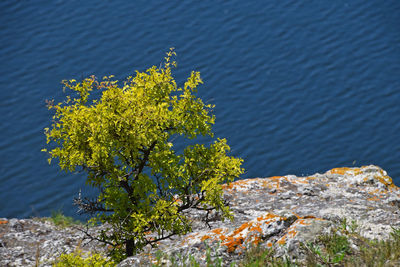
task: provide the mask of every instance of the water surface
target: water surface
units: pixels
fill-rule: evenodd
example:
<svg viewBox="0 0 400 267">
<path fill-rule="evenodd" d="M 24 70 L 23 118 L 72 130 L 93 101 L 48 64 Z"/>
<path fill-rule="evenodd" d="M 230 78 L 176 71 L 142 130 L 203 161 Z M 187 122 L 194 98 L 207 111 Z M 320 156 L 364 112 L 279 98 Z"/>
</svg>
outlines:
<svg viewBox="0 0 400 267">
<path fill-rule="evenodd" d="M 52 114 L 46 108 L 45 99 L 63 100 L 61 80 L 74 78 L 80 79 L 93 74 L 99 77 L 111 74 L 123 79 L 137 69 L 142 71 L 153 65 L 159 65 L 169 47 L 176 47 L 178 66 L 174 73 L 181 84 L 193 69 L 200 71 L 205 83 L 199 89 L 199 96 L 215 106 L 216 124 L 214 128 L 217 137 L 227 137 L 234 155 L 244 158 L 246 171 L 242 178 L 292 174 L 305 175 L 322 172 L 334 167 L 373 164 L 381 166 L 400 184 L 400 139 L 400 1 L 293 1 L 169 1 L 162 4 L 158 1 L 54 1 L 50 3 L 43 1 L 28 2 L 2 1 L 0 5 L 0 115 L 0 217 L 48 216 L 52 210 L 63 209 L 66 214 L 75 216 L 76 209 L 72 205 L 72 198 L 81 188 L 84 193 L 90 190 L 84 187 L 85 173 L 67 174 L 60 172 L 56 165 L 48 166 L 45 154 L 39 151 L 46 145 L 42 129 L 49 126 Z"/>
</svg>

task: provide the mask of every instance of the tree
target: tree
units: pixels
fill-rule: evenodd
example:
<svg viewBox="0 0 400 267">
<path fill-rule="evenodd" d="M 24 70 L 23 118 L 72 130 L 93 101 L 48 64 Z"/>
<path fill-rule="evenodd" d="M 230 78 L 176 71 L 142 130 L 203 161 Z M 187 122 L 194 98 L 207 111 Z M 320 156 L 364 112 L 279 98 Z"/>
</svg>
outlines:
<svg viewBox="0 0 400 267">
<path fill-rule="evenodd" d="M 102 223 L 110 227 L 96 238 L 111 247 L 114 259 L 120 260 L 137 252 L 147 245 L 155 245 L 158 241 L 190 231 L 191 225 L 186 213 L 190 209 L 203 210 L 206 222 L 211 213 L 218 213 L 224 218 L 232 218 L 231 213 L 223 197 L 222 184 L 228 183 L 244 172 L 241 166 L 242 160 L 228 155 L 229 147 L 224 139 L 218 139 L 208 146 L 201 144 L 190 145 L 179 152 L 174 150 L 173 140 L 179 135 L 192 140 L 200 135 L 214 137 L 211 128 L 216 118 L 210 114 L 213 106 L 204 104 L 201 99 L 195 96 L 197 86 L 202 82 L 199 72 L 192 71 L 183 88 L 178 87 L 170 70 L 177 65 L 171 58 L 175 53 L 172 48 L 167 54 L 164 65 L 158 68 L 154 66 L 145 72 L 136 72 L 135 76 L 128 77 L 123 83 L 113 80 L 113 76 L 105 77 L 99 82 L 93 75 L 79 82 L 75 80 L 63 81 L 64 89 L 70 89 L 76 93 L 76 97 L 67 96 L 65 102 L 56 104 L 52 102 L 47 106 L 55 112 L 51 129 L 46 128 L 47 143 L 54 144 L 52 148 L 44 149 L 49 155 L 49 164 L 53 158 L 58 159 L 60 168 L 66 171 L 84 170 L 88 174 L 86 183 L 100 190 L 97 199 L 80 198 L 74 199 L 81 211 L 92 215 L 92 222 Z M 93 89 L 99 90 L 98 97 L 91 95 Z"/>
</svg>

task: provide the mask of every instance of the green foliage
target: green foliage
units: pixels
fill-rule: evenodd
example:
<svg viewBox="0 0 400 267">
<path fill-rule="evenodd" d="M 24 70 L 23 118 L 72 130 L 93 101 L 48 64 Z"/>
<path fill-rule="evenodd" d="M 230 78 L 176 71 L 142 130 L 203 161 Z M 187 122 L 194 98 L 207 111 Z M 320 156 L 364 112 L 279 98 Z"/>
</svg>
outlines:
<svg viewBox="0 0 400 267">
<path fill-rule="evenodd" d="M 370 240 L 363 237 L 358 233 L 358 226 L 354 220 L 349 225 L 345 219 L 340 224 L 338 228 L 334 229 L 331 233 L 322 235 L 318 237 L 314 241 L 310 241 L 305 244 L 301 244 L 301 250 L 305 253 L 306 257 L 305 262 L 298 263 L 290 261 L 289 259 L 283 259 L 275 256 L 275 252 L 273 248 L 266 249 L 258 246 L 247 251 L 245 257 L 239 266 L 400 266 L 400 228 L 392 228 L 391 238 L 384 240 Z"/>
<path fill-rule="evenodd" d="M 170 69 L 177 64 L 170 59 L 175 54 L 172 49 L 167 54 L 164 66 L 159 68 L 154 66 L 145 72 L 136 72 L 135 76 L 128 77 L 123 83 L 113 80 L 113 76 L 105 77 L 100 82 L 94 76 L 84 79 L 81 83 L 75 80 L 63 81 L 64 87 L 75 92 L 75 97 L 68 96 L 64 102 L 56 104 L 49 103 L 49 108 L 55 111 L 51 129 L 45 129 L 48 143 L 53 143 L 53 148 L 43 150 L 49 153 L 49 162 L 55 158 L 62 170 L 74 172 L 80 168 L 88 173 L 87 184 L 99 188 L 101 192 L 95 200 L 77 198 L 76 203 L 84 211 L 95 215 L 91 221 L 95 223 L 107 223 L 111 227 L 101 233 L 100 239 L 113 248 L 113 257 L 118 260 L 137 252 L 148 244 L 154 245 L 158 241 L 174 235 L 187 233 L 190 229 L 190 223 L 182 212 L 190 208 L 207 211 L 207 217 L 211 209 L 221 213 L 223 218 L 232 218 L 231 213 L 222 196 L 222 184 L 231 182 L 243 172 L 241 159 L 226 155 L 230 149 L 225 139 L 218 139 L 208 146 L 201 144 L 191 145 L 179 152 L 174 150 L 174 140 L 179 136 L 193 139 L 200 135 L 213 137 L 212 129 L 215 119 L 210 113 L 213 106 L 204 104 L 201 99 L 195 96 L 198 85 L 202 83 L 199 72 L 192 72 L 182 88 L 177 86 Z M 99 90 L 102 95 L 96 99 L 91 93 L 94 89 Z M 125 256 L 122 251 L 125 247 Z"/>
<path fill-rule="evenodd" d="M 183 255 L 179 253 L 172 255 L 165 254 L 158 250 L 155 254 L 156 258 L 156 262 L 151 265 L 154 267 L 165 266 L 167 261 L 169 266 L 178 267 L 182 266 L 183 267 L 197 267 L 202 266 L 196 259 L 193 255 L 187 254 L 188 255 Z M 217 253 L 216 251 L 219 249 L 220 243 L 212 252 L 211 249 L 206 242 L 204 244 L 206 248 L 205 255 L 205 266 L 210 267 L 219 267 L 223 266 L 222 259 L 221 257 L 214 257 Z M 232 263 L 231 266 L 235 266 L 235 263 Z"/>
<path fill-rule="evenodd" d="M 310 242 L 303 246 L 307 255 L 306 266 L 399 266 L 400 262 L 400 229 L 394 228 L 389 239 L 380 241 L 376 240 L 370 240 L 363 237 L 357 232 L 357 224 L 353 220 L 349 226 L 346 220 L 343 220 L 340 226 L 329 234 L 319 236 L 314 242 Z M 355 244 L 358 249 L 352 248 L 350 244 Z"/>
<path fill-rule="evenodd" d="M 68 227 L 74 225 L 78 225 L 83 224 L 79 221 L 74 219 L 74 218 L 67 216 L 66 216 L 62 213 L 63 212 L 59 210 L 57 211 L 52 211 L 50 219 L 56 226 L 64 227 Z"/>
<path fill-rule="evenodd" d="M 321 236 L 319 241 L 323 243 L 325 246 L 326 254 L 319 253 L 320 257 L 324 260 L 324 262 L 328 264 L 328 263 L 333 264 L 341 262 L 343 260 L 344 256 L 350 252 L 350 245 L 349 241 L 347 237 L 343 235 L 339 235 L 336 231 L 330 235 Z"/>
<path fill-rule="evenodd" d="M 392 232 L 390 233 L 391 237 L 394 242 L 400 242 L 400 228 L 390 227 L 392 228 Z"/>
<path fill-rule="evenodd" d="M 351 263 L 356 266 L 400 266 L 400 228 L 392 228 L 391 238 L 387 240 L 375 241 L 367 240 L 361 237 L 360 240 L 363 244 L 359 252 L 356 253 L 354 259 L 352 259 Z"/>
<path fill-rule="evenodd" d="M 59 257 L 57 258 L 55 263 L 52 265 L 55 267 L 68 267 L 72 266 L 77 267 L 113 267 L 117 265 L 113 262 L 114 261 L 109 260 L 100 254 L 92 253 L 84 254 L 81 250 L 77 249 L 74 253 L 67 254 L 63 254 Z"/>
<path fill-rule="evenodd" d="M 264 248 L 257 246 L 249 249 L 246 253 L 244 259 L 240 262 L 239 267 L 259 267 L 263 266 L 284 267 L 288 267 L 297 266 L 297 264 L 292 262 L 287 258 L 281 258 L 275 256 L 275 249 L 271 248 Z"/>
<path fill-rule="evenodd" d="M 353 219 L 349 225 L 346 218 L 344 218 L 341 222 L 339 230 L 342 232 L 344 232 L 346 234 L 356 234 L 357 232 L 358 227 L 359 227 L 356 221 L 354 220 Z"/>
<path fill-rule="evenodd" d="M 331 266 L 343 263 L 346 256 L 351 255 L 352 251 L 350 245 L 350 240 L 348 235 L 350 234 L 354 234 L 356 230 L 356 224 L 354 220 L 351 225 L 348 225 L 347 220 L 345 219 L 341 221 L 341 222 L 338 228 L 333 230 L 328 234 L 318 236 L 315 241 L 312 242 L 310 241 L 305 244 L 302 244 L 303 249 L 305 249 L 307 256 L 307 264 L 311 266 L 320 266 L 322 263 L 322 266 Z"/>
</svg>

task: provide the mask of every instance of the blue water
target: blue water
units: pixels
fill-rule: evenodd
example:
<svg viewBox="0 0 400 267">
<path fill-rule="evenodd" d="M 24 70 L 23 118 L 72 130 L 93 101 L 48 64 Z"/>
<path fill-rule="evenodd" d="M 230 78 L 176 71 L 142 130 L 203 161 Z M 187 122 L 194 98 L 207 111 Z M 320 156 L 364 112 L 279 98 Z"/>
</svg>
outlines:
<svg viewBox="0 0 400 267">
<path fill-rule="evenodd" d="M 216 124 L 214 128 L 216 136 L 228 138 L 233 155 L 243 157 L 246 171 L 242 178 L 290 174 L 307 175 L 341 166 L 380 165 L 400 184 L 400 81 L 400 0 L 381 1 L 377 0 L 298 1 L 292 0 L 270 1 L 176 1 L 0 1 L 0 115 L 0 217 L 48 216 L 52 210 L 62 209 L 67 215 L 76 216 L 76 208 L 72 206 L 72 198 L 80 189 L 91 194 L 89 189 L 84 187 L 85 173 L 65 174 L 55 165 L 48 166 L 45 154 L 39 151 L 45 146 L 44 128 L 49 126 L 52 114 L 46 108 L 45 99 L 63 100 L 61 79 L 80 79 L 93 74 L 99 77 L 114 74 L 120 80 L 137 70 L 144 70 L 153 65 L 159 65 L 169 47 L 176 47 L 178 66 L 175 72 L 178 82 L 183 82 L 192 69 L 200 71 L 205 84 L 199 88 L 199 96 L 215 106 Z"/>
</svg>

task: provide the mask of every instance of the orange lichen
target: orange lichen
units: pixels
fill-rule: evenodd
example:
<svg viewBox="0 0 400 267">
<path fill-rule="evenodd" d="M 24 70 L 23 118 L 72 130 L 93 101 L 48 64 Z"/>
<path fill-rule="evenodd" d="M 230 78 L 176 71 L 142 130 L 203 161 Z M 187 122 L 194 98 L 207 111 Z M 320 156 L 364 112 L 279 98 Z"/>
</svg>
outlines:
<svg viewBox="0 0 400 267">
<path fill-rule="evenodd" d="M 202 241 L 211 240 L 217 240 L 221 241 L 221 245 L 226 247 L 229 253 L 242 253 L 249 244 L 257 246 L 262 242 L 263 238 L 262 239 L 263 230 L 262 226 L 279 220 L 286 220 L 288 219 L 271 213 L 267 213 L 254 220 L 242 223 L 241 225 L 228 234 L 225 233 L 229 230 L 228 229 L 222 228 L 216 228 L 201 236 L 190 235 L 186 238 L 187 242 L 192 238 L 198 238 Z M 312 216 L 302 217 L 298 216 L 298 220 L 285 232 L 287 233 L 276 242 L 279 244 L 285 244 L 288 238 L 292 238 L 297 235 L 296 226 L 300 227 L 301 226 L 309 225 L 312 223 L 308 219 L 314 219 L 318 220 L 319 219 Z M 269 247 L 273 246 L 273 242 L 268 241 L 267 246 Z"/>
<path fill-rule="evenodd" d="M 377 188 L 378 189 L 376 189 L 372 191 L 367 192 L 372 195 L 372 194 L 376 194 L 380 192 L 381 190 Z"/>
<path fill-rule="evenodd" d="M 201 239 L 201 241 L 204 241 L 211 238 L 210 236 L 206 235 L 204 235 Z"/>
<path fill-rule="evenodd" d="M 252 225 L 252 222 L 246 222 L 244 223 L 238 228 L 234 230 L 233 235 L 236 235 L 243 231 L 245 229 Z"/>
<path fill-rule="evenodd" d="M 262 185 L 264 188 L 268 188 L 270 189 L 274 188 L 279 189 L 280 184 L 280 180 L 284 177 L 280 176 L 272 176 L 274 177 L 269 177 L 265 179 L 262 179 Z"/>
<path fill-rule="evenodd" d="M 188 241 L 188 240 L 193 239 L 198 235 L 198 233 L 195 233 L 191 234 L 186 237 L 181 241 L 181 245 L 183 245 L 189 242 Z"/>
<path fill-rule="evenodd" d="M 282 177 L 280 176 L 274 176 L 267 179 L 271 179 L 269 180 L 276 182 L 276 186 L 275 186 L 278 190 L 280 186 L 280 181 Z"/>
<path fill-rule="evenodd" d="M 393 182 L 392 178 L 387 175 L 381 170 L 379 171 L 381 175 L 376 175 L 372 178 L 374 179 L 385 185 L 389 190 L 390 191 L 392 191 L 394 189 L 398 189 L 398 188 Z M 366 177 L 362 180 L 365 182 L 367 182 L 370 178 L 371 177 Z M 373 191 L 381 191 L 380 189 L 376 189 Z"/>
<path fill-rule="evenodd" d="M 380 201 L 381 199 L 379 197 L 375 196 L 370 198 L 366 199 L 369 201 Z"/>
<path fill-rule="evenodd" d="M 295 237 L 297 234 L 296 227 L 292 227 L 294 228 L 288 230 L 287 236 L 291 238 Z"/>
<path fill-rule="evenodd" d="M 257 223 L 257 224 L 250 228 L 249 230 L 252 231 L 256 231 L 260 233 L 262 233 L 262 230 L 259 223 Z"/>
<path fill-rule="evenodd" d="M 230 190 L 239 188 L 244 187 L 248 184 L 256 180 L 259 180 L 256 178 L 254 179 L 250 179 L 240 180 L 226 184 L 222 185 L 222 189 L 226 190 L 228 189 Z"/>
<path fill-rule="evenodd" d="M 360 173 L 360 169 L 358 168 L 354 168 L 343 167 L 339 168 L 335 168 L 329 171 L 330 173 L 334 174 L 338 174 L 343 175 L 347 173 L 349 171 L 354 171 L 355 176 L 356 175 Z"/>
<path fill-rule="evenodd" d="M 173 202 L 180 204 L 184 202 L 179 198 L 175 197 L 174 197 L 172 197 L 172 201 L 175 201 Z"/>
<path fill-rule="evenodd" d="M 219 235 L 222 234 L 223 229 L 221 228 L 218 228 L 214 229 L 210 232 L 212 232 Z"/>
<path fill-rule="evenodd" d="M 338 174 L 343 175 L 348 171 L 351 169 L 350 168 L 342 167 L 344 168 L 335 168 L 330 170 L 330 173 L 334 174 Z"/>
<path fill-rule="evenodd" d="M 287 230 L 289 231 L 276 242 L 280 245 L 282 245 L 286 244 L 287 238 L 289 237 L 293 237 L 298 233 L 294 230 Z"/>
<path fill-rule="evenodd" d="M 242 223 L 241 225 L 228 234 L 224 234 L 229 230 L 224 228 L 216 228 L 199 237 L 201 241 L 210 240 L 208 239 L 221 241 L 221 245 L 226 247 L 228 252 L 231 253 L 235 252 L 240 254 L 250 244 L 256 246 L 262 242 L 262 238 L 263 230 L 262 225 L 267 224 L 281 220 L 287 220 L 287 218 L 270 213 L 266 213 L 265 215 L 261 216 L 254 220 Z M 310 226 L 311 222 L 309 219 L 322 220 L 313 216 L 309 216 L 301 217 L 297 214 L 298 220 L 287 230 L 285 235 L 280 238 L 277 243 L 282 245 L 285 244 L 287 239 L 295 237 L 297 233 L 296 227 Z M 268 241 L 267 246 L 269 247 L 273 246 L 273 242 Z M 185 239 L 196 237 L 196 235 L 190 235 Z"/>
<path fill-rule="evenodd" d="M 383 184 L 388 187 L 389 190 L 398 189 L 398 187 L 393 183 L 392 178 L 387 175 L 382 169 L 379 169 L 379 174 L 374 176 L 373 178 L 377 180 Z M 347 172 L 351 172 L 352 175 L 358 175 L 363 173 L 363 169 L 367 168 L 369 166 L 363 166 L 360 168 L 351 168 L 345 167 L 339 168 L 335 168 L 329 171 L 332 174 L 338 174 L 343 175 L 347 173 Z M 368 181 L 369 177 L 365 177 L 363 180 L 364 182 Z"/>
<path fill-rule="evenodd" d="M 303 219 L 298 219 L 296 222 L 301 225 L 310 225 L 311 223 Z"/>
<path fill-rule="evenodd" d="M 279 180 L 284 177 L 280 176 L 271 176 L 273 177 L 269 177 L 268 179 L 273 180 L 281 181 Z"/>
<path fill-rule="evenodd" d="M 286 242 L 286 233 L 284 236 L 280 238 L 277 242 L 279 245 L 284 245 Z"/>
<path fill-rule="evenodd" d="M 6 220 L 0 220 L 0 225 L 3 224 L 7 224 L 9 222 Z"/>
<path fill-rule="evenodd" d="M 244 249 L 245 247 L 241 244 L 243 244 L 244 238 L 243 237 L 239 237 L 235 238 L 230 236 L 228 237 L 227 237 L 225 242 L 221 244 L 227 246 L 228 252 L 233 252 L 239 247 Z"/>
<path fill-rule="evenodd" d="M 298 231 L 297 232 L 297 227 L 302 227 L 311 225 L 311 223 L 310 219 L 315 220 L 324 220 L 320 218 L 316 218 L 315 216 L 305 216 L 303 217 L 298 217 L 298 218 L 295 223 L 290 226 L 287 230 L 285 235 L 280 238 L 277 242 L 279 245 L 283 245 L 286 244 L 288 238 L 293 238 L 297 235 Z M 299 215 L 294 215 L 297 216 Z"/>
<path fill-rule="evenodd" d="M 283 220 L 287 220 L 286 219 L 285 217 L 281 217 L 271 213 L 268 213 L 265 215 L 257 218 L 257 221 L 269 220 L 277 218 L 282 218 Z"/>
<path fill-rule="evenodd" d="M 262 240 L 260 236 L 255 236 L 254 239 L 253 244 L 256 246 L 261 243 Z"/>
<path fill-rule="evenodd" d="M 254 221 L 249 221 L 242 224 L 231 232 L 230 234 L 226 236 L 222 234 L 222 229 L 218 228 L 211 231 L 210 232 L 216 235 L 215 239 L 221 240 L 221 244 L 227 247 L 228 252 L 234 252 L 238 248 L 244 248 L 244 242 L 248 243 L 252 243 L 257 246 L 262 240 L 261 233 L 262 235 L 262 230 L 261 225 L 265 223 L 267 224 L 279 218 L 284 220 L 287 218 L 282 217 L 269 213 L 268 213 L 263 216 L 259 217 Z M 207 237 L 202 237 L 205 239 Z"/>
<path fill-rule="evenodd" d="M 393 183 L 392 178 L 387 175 L 384 174 L 382 170 L 380 170 L 380 174 L 381 172 L 382 176 L 375 176 L 374 178 L 378 180 L 380 182 L 386 186 L 390 189 L 394 189 L 398 187 Z"/>
<path fill-rule="evenodd" d="M 298 222 L 305 219 L 323 220 L 325 220 L 320 218 L 319 218 L 312 215 L 301 216 L 297 214 L 292 210 L 291 213 L 295 216 L 297 217 L 297 221 L 295 222 Z"/>
<path fill-rule="evenodd" d="M 316 178 L 314 177 L 296 177 L 293 179 L 291 179 L 291 182 L 295 184 L 309 184 L 309 180 L 314 179 Z"/>
<path fill-rule="evenodd" d="M 339 168 L 335 168 L 330 170 L 329 172 L 332 174 L 338 174 L 343 175 L 350 171 L 352 171 L 354 175 L 357 175 L 361 173 L 361 172 L 360 168 L 351 168 L 345 167 L 341 167 Z"/>
<path fill-rule="evenodd" d="M 227 189 L 232 189 L 233 187 L 233 183 L 228 183 L 230 184 L 224 184 L 222 185 L 222 189 L 226 190 Z"/>
</svg>

